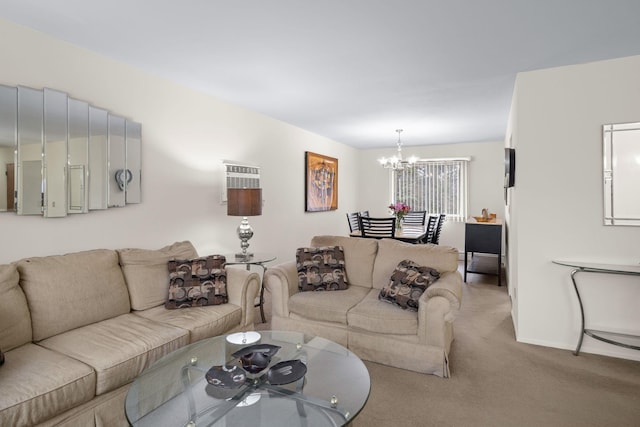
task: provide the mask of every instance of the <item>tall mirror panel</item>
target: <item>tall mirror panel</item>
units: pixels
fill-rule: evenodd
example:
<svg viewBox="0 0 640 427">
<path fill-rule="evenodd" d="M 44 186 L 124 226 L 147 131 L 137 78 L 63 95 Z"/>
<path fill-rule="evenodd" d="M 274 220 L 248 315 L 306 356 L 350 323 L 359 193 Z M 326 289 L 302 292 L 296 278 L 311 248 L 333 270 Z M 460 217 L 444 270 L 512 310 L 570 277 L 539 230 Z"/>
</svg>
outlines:
<svg viewBox="0 0 640 427">
<path fill-rule="evenodd" d="M 124 207 L 126 202 L 125 195 L 126 183 L 130 180 L 130 176 L 126 171 L 126 162 L 125 158 L 126 154 L 125 145 L 125 119 L 111 114 L 108 114 L 108 147 L 109 169 L 108 180 L 109 184 L 108 203 L 109 207 Z"/>
<path fill-rule="evenodd" d="M 126 123 L 126 164 L 125 171 L 127 180 L 125 194 L 126 204 L 141 203 L 141 124 L 127 120 Z"/>
<path fill-rule="evenodd" d="M 107 209 L 108 204 L 108 113 L 106 110 L 91 106 L 89 108 L 89 210 L 96 210 Z"/>
<path fill-rule="evenodd" d="M 42 215 L 43 195 L 43 177 L 42 173 L 43 167 L 42 161 L 43 157 L 43 91 L 24 87 L 18 87 L 18 107 L 17 160 L 16 187 L 18 192 L 17 201 L 17 214 L 22 215 Z"/>
<path fill-rule="evenodd" d="M 89 105 L 85 102 L 70 98 L 68 102 L 68 133 L 69 137 L 68 144 L 69 161 L 68 184 L 68 213 L 88 213 L 88 201 L 89 189 L 88 185 L 89 155 L 88 145 L 89 139 Z"/>
<path fill-rule="evenodd" d="M 17 132 L 17 88 L 0 85 L 0 212 L 11 211 L 15 211 L 15 164 Z"/>
<path fill-rule="evenodd" d="M 44 88 L 44 176 L 45 180 L 44 205 L 44 217 L 63 217 L 67 215 L 67 179 L 68 149 L 67 145 L 68 135 L 68 98 L 66 93 Z"/>
</svg>

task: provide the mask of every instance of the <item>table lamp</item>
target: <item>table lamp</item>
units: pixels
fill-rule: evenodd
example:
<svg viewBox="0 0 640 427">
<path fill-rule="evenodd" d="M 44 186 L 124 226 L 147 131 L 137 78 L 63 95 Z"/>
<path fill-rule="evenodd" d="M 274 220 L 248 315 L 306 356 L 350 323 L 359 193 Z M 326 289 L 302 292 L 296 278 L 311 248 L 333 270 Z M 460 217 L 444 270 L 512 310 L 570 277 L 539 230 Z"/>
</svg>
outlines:
<svg viewBox="0 0 640 427">
<path fill-rule="evenodd" d="M 248 241 L 253 235 L 253 230 L 249 224 L 247 216 L 259 216 L 262 212 L 262 189 L 258 188 L 229 188 L 227 195 L 228 206 L 227 213 L 228 216 L 242 216 L 243 218 L 237 229 L 237 232 L 241 242 L 241 253 L 236 253 L 236 258 L 246 259 L 251 258 L 253 254 L 247 252 L 249 245 Z"/>
</svg>

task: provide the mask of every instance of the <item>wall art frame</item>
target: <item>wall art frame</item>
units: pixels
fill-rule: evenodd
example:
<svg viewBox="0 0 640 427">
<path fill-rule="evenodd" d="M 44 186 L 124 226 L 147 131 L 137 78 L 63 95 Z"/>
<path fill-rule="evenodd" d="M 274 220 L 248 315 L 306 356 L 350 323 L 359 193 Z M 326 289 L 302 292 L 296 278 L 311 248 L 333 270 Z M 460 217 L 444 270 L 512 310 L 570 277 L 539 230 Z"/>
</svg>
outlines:
<svg viewBox="0 0 640 427">
<path fill-rule="evenodd" d="M 305 212 L 316 212 L 337 210 L 338 206 L 338 160 L 339 159 L 316 153 L 305 151 Z"/>
</svg>

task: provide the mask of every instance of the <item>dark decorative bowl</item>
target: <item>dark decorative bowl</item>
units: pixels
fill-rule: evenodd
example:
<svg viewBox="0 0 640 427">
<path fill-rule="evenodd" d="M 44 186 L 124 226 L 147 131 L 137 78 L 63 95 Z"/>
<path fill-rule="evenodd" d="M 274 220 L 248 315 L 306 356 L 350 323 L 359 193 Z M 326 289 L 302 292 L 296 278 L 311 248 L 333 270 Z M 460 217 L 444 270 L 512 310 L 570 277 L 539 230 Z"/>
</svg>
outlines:
<svg viewBox="0 0 640 427">
<path fill-rule="evenodd" d="M 281 347 L 279 346 L 268 344 L 257 344 L 243 348 L 235 352 L 232 356 L 238 358 L 242 365 L 243 369 L 252 374 L 258 373 L 267 368 L 273 357 Z"/>
</svg>

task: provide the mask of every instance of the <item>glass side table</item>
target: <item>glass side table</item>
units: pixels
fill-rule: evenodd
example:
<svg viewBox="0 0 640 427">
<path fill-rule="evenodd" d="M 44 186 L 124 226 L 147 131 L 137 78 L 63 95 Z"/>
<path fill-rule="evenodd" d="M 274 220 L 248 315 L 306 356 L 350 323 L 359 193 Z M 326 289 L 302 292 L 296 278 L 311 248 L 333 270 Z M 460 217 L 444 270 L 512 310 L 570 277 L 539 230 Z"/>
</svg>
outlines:
<svg viewBox="0 0 640 427">
<path fill-rule="evenodd" d="M 237 254 L 233 253 L 229 254 L 225 254 L 227 265 L 245 265 L 247 271 L 250 271 L 252 265 L 260 266 L 263 269 L 260 290 L 259 302 L 255 304 L 254 307 L 260 307 L 260 311 L 262 323 L 266 322 L 264 311 L 264 274 L 267 270 L 266 263 L 274 261 L 277 257 L 275 255 L 267 253 L 256 252 L 247 257 L 238 256 Z"/>
</svg>

